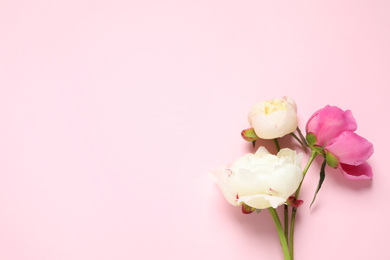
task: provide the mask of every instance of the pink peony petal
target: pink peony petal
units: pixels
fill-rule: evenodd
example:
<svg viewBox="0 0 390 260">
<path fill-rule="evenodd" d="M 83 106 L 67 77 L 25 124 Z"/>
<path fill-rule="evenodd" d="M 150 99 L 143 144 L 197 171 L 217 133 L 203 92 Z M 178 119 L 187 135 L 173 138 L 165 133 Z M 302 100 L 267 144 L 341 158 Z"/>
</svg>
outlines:
<svg viewBox="0 0 390 260">
<path fill-rule="evenodd" d="M 373 176 L 372 167 L 366 162 L 356 166 L 345 164 L 340 164 L 340 168 L 342 172 L 345 177 L 352 180 L 371 179 Z"/>
<path fill-rule="evenodd" d="M 359 165 L 366 161 L 373 153 L 373 145 L 369 141 L 353 132 L 347 131 L 341 134 L 331 145 L 326 145 L 324 148 L 332 154 L 336 156 L 340 163 L 352 165 Z"/>
<path fill-rule="evenodd" d="M 323 108 L 314 113 L 308 121 L 306 127 L 306 133 L 312 133 L 316 136 L 317 140 L 317 145 L 322 147 L 325 143 L 329 145 L 332 143 L 333 139 L 340 135 L 343 131 L 354 131 L 358 128 L 355 120 L 350 110 L 343 111 L 343 110 L 335 106 L 331 106 L 327 105 L 327 106 Z"/>
</svg>

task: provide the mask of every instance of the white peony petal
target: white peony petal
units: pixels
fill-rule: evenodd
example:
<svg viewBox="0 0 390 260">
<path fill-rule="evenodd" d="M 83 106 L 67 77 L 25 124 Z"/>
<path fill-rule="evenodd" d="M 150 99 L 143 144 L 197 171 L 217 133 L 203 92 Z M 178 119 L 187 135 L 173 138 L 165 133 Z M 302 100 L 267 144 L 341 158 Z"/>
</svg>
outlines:
<svg viewBox="0 0 390 260">
<path fill-rule="evenodd" d="M 255 194 L 259 194 L 263 193 L 267 190 L 268 186 L 268 180 L 270 177 L 272 172 L 270 171 L 273 169 L 268 166 L 264 166 L 261 170 L 264 174 L 258 174 L 258 171 L 254 172 L 250 170 L 246 169 L 241 169 L 238 171 L 233 173 L 230 178 L 229 182 L 234 188 L 237 192 L 239 197 Z"/>
<path fill-rule="evenodd" d="M 257 136 L 263 139 L 272 139 L 282 137 L 294 131 L 297 127 L 297 121 L 296 106 L 295 101 L 288 97 L 284 97 L 281 99 L 275 99 L 268 101 L 263 101 L 255 104 L 250 111 L 248 115 L 248 120 L 251 125 L 254 129 Z"/>
<path fill-rule="evenodd" d="M 296 102 L 290 97 L 286 96 L 285 95 L 282 99 L 286 101 L 289 107 L 290 105 L 295 111 L 296 113 L 297 111 L 297 107 Z"/>
<path fill-rule="evenodd" d="M 265 147 L 261 146 L 261 148 L 260 146 L 256 152 L 255 151 L 255 156 L 261 158 L 265 156 L 265 155 L 269 155 L 270 154 L 268 150 Z"/>
<path fill-rule="evenodd" d="M 262 194 L 258 194 L 256 195 L 241 197 L 239 198 L 238 203 L 243 202 L 249 206 L 259 209 L 263 209 L 271 207 L 275 208 L 284 203 L 285 203 L 286 199 L 280 197 L 267 195 Z"/>
<path fill-rule="evenodd" d="M 296 154 L 296 152 L 292 150 L 287 148 L 284 148 L 280 150 L 277 155 L 278 158 L 286 160 L 286 162 L 293 163 L 294 163 Z"/>
<path fill-rule="evenodd" d="M 269 181 L 269 187 L 274 191 L 278 193 L 278 196 L 284 197 L 286 199 L 294 193 L 298 187 L 303 175 L 301 169 L 297 165 L 293 164 L 289 164 L 285 165 L 275 166 L 273 174 Z"/>
<path fill-rule="evenodd" d="M 228 166 L 222 166 L 210 172 L 210 175 L 214 180 L 217 184 L 226 199 L 230 204 L 234 205 L 238 205 L 237 200 L 237 192 L 233 187 L 228 181 L 230 177 L 231 171 L 226 167 Z"/>
</svg>

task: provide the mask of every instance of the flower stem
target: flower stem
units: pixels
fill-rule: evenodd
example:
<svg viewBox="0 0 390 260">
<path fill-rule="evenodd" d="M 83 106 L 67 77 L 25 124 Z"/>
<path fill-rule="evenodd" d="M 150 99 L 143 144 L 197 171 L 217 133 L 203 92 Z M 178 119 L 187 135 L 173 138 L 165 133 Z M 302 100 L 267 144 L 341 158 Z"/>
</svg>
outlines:
<svg viewBox="0 0 390 260">
<path fill-rule="evenodd" d="M 299 186 L 296 191 L 295 194 L 295 199 L 298 199 L 299 194 L 300 190 L 302 184 L 306 174 L 310 166 L 314 160 L 318 153 L 318 151 L 314 150 L 312 150 L 311 156 L 308 161 L 303 172 L 303 176 Z M 290 241 L 289 246 L 291 258 L 291 260 L 293 260 L 293 236 L 295 220 L 297 209 L 296 207 L 293 207 L 292 212 L 290 228 Z"/>
<path fill-rule="evenodd" d="M 277 213 L 275 209 L 271 207 L 270 206 L 269 210 L 274 221 L 277 229 L 280 240 L 282 247 L 284 255 L 284 259 L 287 260 L 291 260 L 287 239 L 283 231 L 283 229 Z"/>
<path fill-rule="evenodd" d="M 284 206 L 284 233 L 287 240 L 287 245 L 288 243 L 288 228 L 289 222 L 288 224 L 289 215 L 288 206 L 286 203 Z M 278 152 L 280 151 L 280 146 L 277 138 L 276 138 L 274 139 L 273 140 L 275 145 Z"/>
<path fill-rule="evenodd" d="M 273 140 L 278 152 L 280 151 L 280 146 L 278 141 L 276 137 L 274 140 L 273 138 Z"/>
<path fill-rule="evenodd" d="M 286 203 L 284 206 L 284 233 L 287 240 L 287 244 L 289 242 L 288 240 L 289 236 L 288 236 L 289 220 L 289 215 L 288 206 Z"/>
</svg>

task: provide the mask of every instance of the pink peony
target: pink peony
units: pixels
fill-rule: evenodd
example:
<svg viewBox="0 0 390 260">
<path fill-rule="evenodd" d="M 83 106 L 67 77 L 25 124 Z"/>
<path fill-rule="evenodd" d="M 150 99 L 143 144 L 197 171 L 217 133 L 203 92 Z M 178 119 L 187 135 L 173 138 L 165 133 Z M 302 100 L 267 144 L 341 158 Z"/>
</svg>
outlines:
<svg viewBox="0 0 390 260">
<path fill-rule="evenodd" d="M 328 165 L 334 168 L 339 168 L 345 176 L 350 179 L 371 179 L 373 175 L 371 166 L 366 161 L 373 153 L 373 145 L 367 140 L 354 132 L 357 128 L 356 122 L 350 110 L 343 111 L 343 110 L 335 106 L 330 106 L 328 105 L 314 113 L 308 121 L 306 127 L 306 132 L 309 138 L 311 133 L 315 137 L 309 144 L 315 147 L 324 147 L 325 154 Z"/>
</svg>

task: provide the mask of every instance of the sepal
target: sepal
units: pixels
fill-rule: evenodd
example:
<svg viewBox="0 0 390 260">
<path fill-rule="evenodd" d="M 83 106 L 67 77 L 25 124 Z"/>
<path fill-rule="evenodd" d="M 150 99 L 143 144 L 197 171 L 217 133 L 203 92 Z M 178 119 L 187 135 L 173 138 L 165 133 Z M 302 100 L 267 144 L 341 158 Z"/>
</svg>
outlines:
<svg viewBox="0 0 390 260">
<path fill-rule="evenodd" d="M 338 158 L 331 153 L 327 151 L 325 153 L 326 162 L 330 167 L 334 168 L 338 168 L 339 164 L 339 162 Z"/>
<path fill-rule="evenodd" d="M 241 136 L 242 136 L 244 140 L 248 141 L 253 142 L 258 139 L 259 139 L 259 138 L 256 134 L 254 130 L 254 128 L 250 128 L 246 129 L 241 132 Z"/>
<path fill-rule="evenodd" d="M 242 205 L 242 213 L 246 214 L 250 214 L 254 212 L 256 209 L 247 205 L 244 203 Z"/>
<path fill-rule="evenodd" d="M 309 133 L 306 135 L 306 139 L 307 141 L 309 146 L 312 147 L 317 143 L 317 139 L 315 135 L 313 133 Z"/>
<path fill-rule="evenodd" d="M 294 207 L 298 207 L 302 205 L 303 204 L 303 200 L 299 200 L 294 197 L 295 196 L 290 196 L 287 200 L 287 202 L 286 200 L 287 205 Z"/>
</svg>

